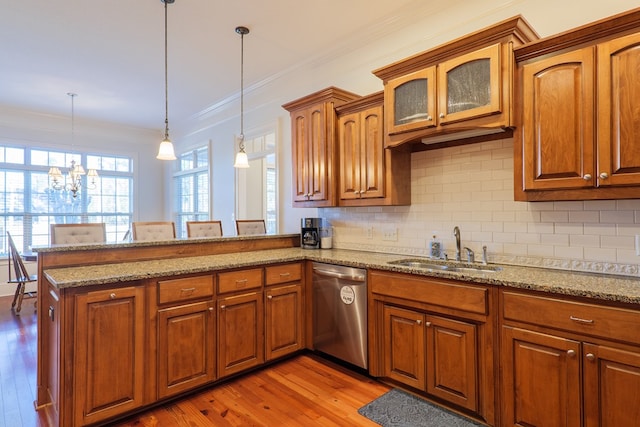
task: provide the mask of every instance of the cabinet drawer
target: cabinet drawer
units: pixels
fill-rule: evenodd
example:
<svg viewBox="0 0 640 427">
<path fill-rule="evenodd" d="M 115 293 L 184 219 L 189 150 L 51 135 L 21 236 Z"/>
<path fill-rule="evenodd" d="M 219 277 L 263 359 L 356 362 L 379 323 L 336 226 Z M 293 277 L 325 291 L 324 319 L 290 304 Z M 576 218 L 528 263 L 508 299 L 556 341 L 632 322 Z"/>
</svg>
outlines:
<svg viewBox="0 0 640 427">
<path fill-rule="evenodd" d="M 410 275 L 376 272 L 371 272 L 370 277 L 370 288 L 373 293 L 406 299 L 413 301 L 480 314 L 488 314 L 487 288 L 469 285 L 462 282 L 444 279 L 422 278 Z"/>
<path fill-rule="evenodd" d="M 295 281 L 299 281 L 301 279 L 302 271 L 302 263 L 293 263 L 274 266 L 269 266 L 265 268 L 265 281 L 266 285 L 271 285 Z"/>
<path fill-rule="evenodd" d="M 221 273 L 218 274 L 218 293 L 225 293 L 248 289 L 261 288 L 263 281 L 263 272 L 261 268 L 243 270 Z"/>
<path fill-rule="evenodd" d="M 213 276 L 200 276 L 196 277 L 192 277 L 158 281 L 158 303 L 160 304 L 205 298 L 213 296 Z"/>
<path fill-rule="evenodd" d="M 545 327 L 561 329 L 578 333 L 610 339 L 620 340 L 632 343 L 640 343 L 640 332 L 638 328 L 640 324 L 640 311 L 631 310 L 546 297 L 503 291 L 503 316 L 505 320 L 511 320 L 534 324 Z"/>
</svg>

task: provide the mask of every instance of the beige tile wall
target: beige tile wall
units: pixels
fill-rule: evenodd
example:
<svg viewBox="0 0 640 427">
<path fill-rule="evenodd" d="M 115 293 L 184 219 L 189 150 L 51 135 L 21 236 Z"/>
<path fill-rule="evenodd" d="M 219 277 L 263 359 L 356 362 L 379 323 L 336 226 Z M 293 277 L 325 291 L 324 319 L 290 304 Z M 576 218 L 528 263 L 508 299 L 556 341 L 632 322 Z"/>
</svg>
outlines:
<svg viewBox="0 0 640 427">
<path fill-rule="evenodd" d="M 428 256 L 428 243 L 434 233 L 441 240 L 450 259 L 455 257 L 455 245 L 452 232 L 455 225 L 460 227 L 462 244 L 475 251 L 477 260 L 481 259 L 482 246 L 486 244 L 490 262 L 545 266 L 585 271 L 603 271 L 620 274 L 637 275 L 640 259 L 635 250 L 635 235 L 640 234 L 640 200 L 625 200 L 546 202 L 527 203 L 513 201 L 513 138 L 470 145 L 412 153 L 412 205 L 403 207 L 336 208 L 319 209 L 319 215 L 330 220 L 334 228 L 333 247 L 422 256 Z M 397 240 L 384 240 L 384 235 L 393 235 L 397 230 Z"/>
</svg>

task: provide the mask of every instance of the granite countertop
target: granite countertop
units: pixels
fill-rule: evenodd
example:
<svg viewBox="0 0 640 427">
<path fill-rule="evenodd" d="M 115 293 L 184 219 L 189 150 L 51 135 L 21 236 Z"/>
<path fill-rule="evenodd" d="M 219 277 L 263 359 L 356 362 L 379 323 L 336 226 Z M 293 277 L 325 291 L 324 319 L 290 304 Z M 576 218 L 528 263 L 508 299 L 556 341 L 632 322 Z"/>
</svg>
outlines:
<svg viewBox="0 0 640 427">
<path fill-rule="evenodd" d="M 504 265 L 500 265 L 501 270 L 495 272 L 469 271 L 462 272 L 433 270 L 390 264 L 388 262 L 409 258 L 401 255 L 339 249 L 319 250 L 311 250 L 298 248 L 288 248 L 215 255 L 85 266 L 47 269 L 43 272 L 51 283 L 61 289 L 65 288 L 123 282 L 177 275 L 213 272 L 219 270 L 234 268 L 242 268 L 274 263 L 309 260 L 358 267 L 408 273 L 425 276 L 455 279 L 478 283 L 549 292 L 566 295 L 587 297 L 602 300 L 636 304 L 640 304 L 640 278 L 636 277 L 566 271 L 541 268 Z"/>
</svg>

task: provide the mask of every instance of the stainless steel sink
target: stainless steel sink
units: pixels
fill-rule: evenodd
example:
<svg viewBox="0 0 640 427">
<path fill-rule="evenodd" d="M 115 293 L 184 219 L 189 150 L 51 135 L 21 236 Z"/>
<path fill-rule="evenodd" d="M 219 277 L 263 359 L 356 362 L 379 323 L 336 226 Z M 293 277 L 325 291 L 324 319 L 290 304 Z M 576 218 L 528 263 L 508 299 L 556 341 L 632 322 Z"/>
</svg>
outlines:
<svg viewBox="0 0 640 427">
<path fill-rule="evenodd" d="M 399 259 L 401 260 L 390 261 L 389 264 L 428 270 L 432 270 L 468 273 L 493 273 L 502 270 L 502 268 L 497 266 L 481 265 L 472 265 L 466 264 L 462 265 L 442 264 L 431 262 L 427 260 L 415 259 Z"/>
</svg>

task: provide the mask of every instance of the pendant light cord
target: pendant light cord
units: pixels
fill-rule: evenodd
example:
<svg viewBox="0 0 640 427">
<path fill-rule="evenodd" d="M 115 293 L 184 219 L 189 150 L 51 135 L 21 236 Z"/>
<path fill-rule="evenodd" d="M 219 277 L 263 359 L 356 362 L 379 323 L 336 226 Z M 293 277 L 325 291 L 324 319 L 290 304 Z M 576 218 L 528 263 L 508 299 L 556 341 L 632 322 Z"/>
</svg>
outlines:
<svg viewBox="0 0 640 427">
<path fill-rule="evenodd" d="M 243 121 L 244 113 L 244 40 L 243 42 L 244 36 L 244 32 L 241 31 L 241 115 L 240 119 L 241 123 L 241 148 L 244 148 L 244 129 L 243 125 L 244 119 Z"/>
<path fill-rule="evenodd" d="M 170 0 L 164 0 L 165 27 L 164 38 L 165 60 L 165 121 L 165 140 L 169 140 L 168 115 L 168 58 L 167 60 L 168 45 L 167 38 L 168 29 L 167 20 L 168 22 L 167 4 Z"/>
</svg>

